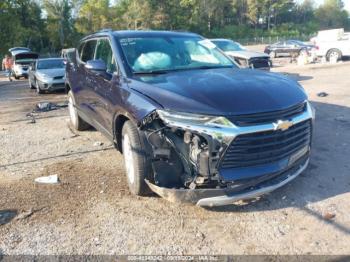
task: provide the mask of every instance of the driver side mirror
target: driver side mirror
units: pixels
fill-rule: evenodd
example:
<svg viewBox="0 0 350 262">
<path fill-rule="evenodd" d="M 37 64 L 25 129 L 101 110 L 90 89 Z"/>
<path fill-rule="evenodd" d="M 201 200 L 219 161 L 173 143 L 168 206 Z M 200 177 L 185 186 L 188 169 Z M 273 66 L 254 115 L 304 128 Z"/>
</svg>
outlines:
<svg viewBox="0 0 350 262">
<path fill-rule="evenodd" d="M 106 64 L 103 60 L 97 59 L 99 60 L 88 60 L 85 65 L 85 68 L 90 70 L 93 71 L 100 72 L 98 73 L 106 72 L 107 68 Z"/>
</svg>

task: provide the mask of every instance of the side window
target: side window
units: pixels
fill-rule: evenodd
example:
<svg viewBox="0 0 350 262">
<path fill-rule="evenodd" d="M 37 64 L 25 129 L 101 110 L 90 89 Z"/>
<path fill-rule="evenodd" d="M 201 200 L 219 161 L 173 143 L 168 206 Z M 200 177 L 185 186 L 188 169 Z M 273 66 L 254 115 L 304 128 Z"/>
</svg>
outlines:
<svg viewBox="0 0 350 262">
<path fill-rule="evenodd" d="M 88 60 L 92 60 L 94 59 L 95 49 L 97 41 L 95 40 L 90 40 L 85 43 L 81 57 L 81 59 L 83 62 L 87 62 Z"/>
<path fill-rule="evenodd" d="M 82 42 L 79 46 L 78 48 L 77 57 L 80 59 L 82 55 L 82 51 L 85 44 L 85 42 Z"/>
<path fill-rule="evenodd" d="M 112 49 L 108 40 L 109 39 L 99 39 L 97 45 L 95 58 L 96 60 L 99 59 L 103 60 L 106 64 L 107 68 L 107 72 L 112 74 L 113 73 L 117 70 L 116 63 L 114 58 Z"/>
</svg>

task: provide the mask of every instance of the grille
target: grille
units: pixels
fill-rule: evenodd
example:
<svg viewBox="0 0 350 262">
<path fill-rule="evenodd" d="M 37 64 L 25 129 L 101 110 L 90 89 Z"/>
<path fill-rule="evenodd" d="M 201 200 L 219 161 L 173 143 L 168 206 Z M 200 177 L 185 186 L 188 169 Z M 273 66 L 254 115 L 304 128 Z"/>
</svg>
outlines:
<svg viewBox="0 0 350 262">
<path fill-rule="evenodd" d="M 262 113 L 252 114 L 233 116 L 229 116 L 227 117 L 230 121 L 239 126 L 243 126 L 256 125 L 260 124 L 276 122 L 278 120 L 286 120 L 291 118 L 302 113 L 306 110 L 306 103 L 304 102 L 299 104 L 283 110 Z"/>
<path fill-rule="evenodd" d="M 311 122 L 309 120 L 297 124 L 284 131 L 279 130 L 275 131 L 269 131 L 247 134 L 237 136 L 227 149 L 221 163 L 221 168 L 234 168 L 254 166 L 276 162 L 290 156 L 310 144 L 311 138 Z"/>
<path fill-rule="evenodd" d="M 255 68 L 269 68 L 270 66 L 269 59 L 267 58 L 253 58 L 255 59 L 250 59 L 249 61 L 250 65 L 254 66 L 252 67 Z"/>
<path fill-rule="evenodd" d="M 55 76 L 53 79 L 57 80 L 58 79 L 63 79 L 64 76 Z"/>
</svg>

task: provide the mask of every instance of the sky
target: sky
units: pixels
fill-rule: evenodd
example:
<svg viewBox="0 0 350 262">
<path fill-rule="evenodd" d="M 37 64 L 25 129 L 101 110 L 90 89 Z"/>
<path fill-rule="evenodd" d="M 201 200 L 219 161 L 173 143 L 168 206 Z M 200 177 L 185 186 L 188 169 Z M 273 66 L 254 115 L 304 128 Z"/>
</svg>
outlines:
<svg viewBox="0 0 350 262">
<path fill-rule="evenodd" d="M 345 5 L 345 9 L 350 12 L 350 0 L 343 0 L 343 2 Z M 323 4 L 324 0 L 314 0 L 317 5 L 319 5 Z M 296 0 L 299 2 L 303 2 L 303 0 Z"/>
</svg>

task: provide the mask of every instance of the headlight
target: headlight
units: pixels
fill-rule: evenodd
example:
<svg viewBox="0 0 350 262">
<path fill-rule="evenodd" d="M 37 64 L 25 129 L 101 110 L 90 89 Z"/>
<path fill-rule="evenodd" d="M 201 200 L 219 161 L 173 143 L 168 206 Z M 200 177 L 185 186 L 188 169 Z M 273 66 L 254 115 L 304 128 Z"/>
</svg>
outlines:
<svg viewBox="0 0 350 262">
<path fill-rule="evenodd" d="M 213 116 L 197 114 L 188 113 L 172 111 L 162 110 L 157 110 L 157 112 L 160 118 L 166 123 L 179 123 L 191 125 L 211 126 L 214 127 L 234 127 L 234 123 L 233 125 L 227 118 L 220 116 Z"/>
<path fill-rule="evenodd" d="M 49 75 L 42 74 L 38 74 L 38 79 L 42 81 L 47 81 L 51 80 L 51 77 L 47 76 Z"/>
</svg>

